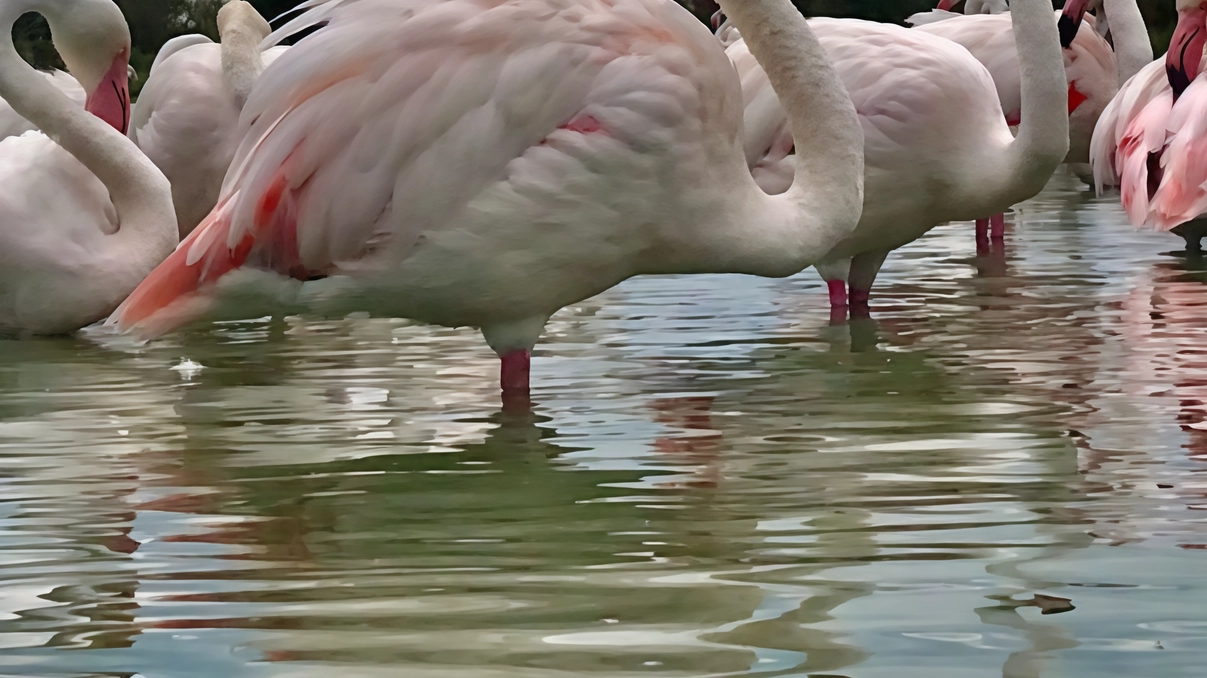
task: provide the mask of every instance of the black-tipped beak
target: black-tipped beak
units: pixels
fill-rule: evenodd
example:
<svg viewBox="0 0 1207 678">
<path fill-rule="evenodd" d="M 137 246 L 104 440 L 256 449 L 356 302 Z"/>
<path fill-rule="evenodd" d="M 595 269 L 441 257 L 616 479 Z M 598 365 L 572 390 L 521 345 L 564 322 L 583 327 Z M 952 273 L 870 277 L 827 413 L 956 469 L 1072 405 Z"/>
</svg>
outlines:
<svg viewBox="0 0 1207 678">
<path fill-rule="evenodd" d="M 726 18 L 722 10 L 718 10 L 711 16 L 711 23 L 713 31 L 716 32 L 724 22 Z"/>
<path fill-rule="evenodd" d="M 1184 65 L 1178 66 L 1167 65 L 1166 70 L 1168 79 L 1175 98 L 1181 95 L 1190 85 L 1191 79 L 1185 69 Z"/>
<path fill-rule="evenodd" d="M 1058 27 L 1061 45 L 1065 49 L 1069 48 L 1079 31 L 1082 19 L 1079 16 L 1076 20 L 1065 14 L 1062 14 L 1058 20 Z"/>
<path fill-rule="evenodd" d="M 1207 3 L 1199 7 L 1181 11 L 1179 15 L 1179 21 L 1172 37 L 1169 49 L 1166 56 L 1166 73 L 1175 98 L 1181 95 L 1199 75 L 1204 49 L 1207 44 Z"/>
<path fill-rule="evenodd" d="M 1058 26 L 1061 46 L 1066 49 L 1070 47 L 1080 30 L 1085 15 L 1093 0 L 1066 0 L 1058 21 Z"/>
</svg>

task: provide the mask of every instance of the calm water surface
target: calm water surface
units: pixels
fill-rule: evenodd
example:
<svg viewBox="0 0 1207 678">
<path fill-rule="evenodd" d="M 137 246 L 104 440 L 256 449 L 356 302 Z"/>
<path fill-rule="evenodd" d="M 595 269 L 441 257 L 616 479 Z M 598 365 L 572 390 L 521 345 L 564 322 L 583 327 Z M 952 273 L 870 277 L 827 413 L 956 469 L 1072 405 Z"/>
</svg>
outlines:
<svg viewBox="0 0 1207 678">
<path fill-rule="evenodd" d="M 1004 255 L 976 257 L 971 224 L 946 225 L 890 259 L 875 300 L 876 320 L 830 327 L 823 287 L 812 271 L 784 281 L 733 277 L 646 278 L 557 314 L 535 359 L 533 410 L 502 411 L 494 389 L 496 362 L 476 333 L 376 320 L 252 322 L 215 326 L 141 347 L 97 330 L 73 339 L 0 343 L 0 676 L 547 678 L 778 676 L 897 678 L 1207 676 L 1207 264 L 1172 255 L 1179 238 L 1133 232 L 1112 200 L 1091 199 L 1072 179 L 1058 177 L 1044 194 L 1016 211 Z"/>
</svg>

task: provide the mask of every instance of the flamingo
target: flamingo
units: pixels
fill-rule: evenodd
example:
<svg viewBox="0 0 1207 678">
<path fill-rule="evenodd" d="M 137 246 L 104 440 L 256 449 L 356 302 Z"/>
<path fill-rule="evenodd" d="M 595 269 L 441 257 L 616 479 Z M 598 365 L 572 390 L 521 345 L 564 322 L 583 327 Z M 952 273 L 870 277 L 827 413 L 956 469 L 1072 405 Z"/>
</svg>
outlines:
<svg viewBox="0 0 1207 678">
<path fill-rule="evenodd" d="M 1081 30 L 1082 17 L 1088 8 L 1089 0 L 1068 0 L 1058 22 L 1061 38 L 1067 81 L 1067 108 L 1069 116 L 1070 149 L 1065 161 L 1083 176 L 1088 176 L 1089 144 L 1096 121 L 1117 90 L 1117 65 L 1109 44 L 1089 27 Z M 1010 17 L 1006 14 L 965 16 L 956 14 L 949 20 L 920 23 L 915 29 L 953 40 L 967 49 L 990 71 L 1008 124 L 1017 127 L 1021 114 L 1021 70 Z M 1004 237 L 1004 214 L 996 213 L 989 217 L 975 220 L 978 249 L 984 250 L 990 240 L 999 241 Z"/>
<path fill-rule="evenodd" d="M 500 359 L 504 396 L 528 393 L 530 352 L 551 314 L 639 274 L 712 272 L 788 276 L 812 264 L 852 231 L 862 204 L 862 134 L 851 103 L 815 37 L 788 0 L 724 1 L 788 104 L 791 127 L 801 135 L 794 187 L 780 196 L 768 196 L 753 182 L 742 152 L 742 102 L 739 82 L 716 39 L 691 14 L 666 0 L 310 0 L 307 11 L 278 30 L 269 43 L 322 23 L 264 71 L 244 109 L 241 125 L 245 135 L 214 211 L 111 317 L 120 329 L 153 337 L 206 315 L 248 317 L 253 312 L 342 314 L 355 310 L 449 326 L 477 326 Z"/>
<path fill-rule="evenodd" d="M 35 123 L 45 134 L 29 134 L 0 141 L 0 314 L 0 333 L 9 335 L 56 334 L 73 331 L 107 316 L 175 246 L 176 230 L 168 182 L 123 134 L 128 115 L 127 62 L 131 43 L 124 18 L 112 0 L 25 0 L 0 3 L 0 24 L 5 36 L 0 47 L 0 95 L 23 117 Z M 21 59 L 11 41 L 13 23 L 26 11 L 37 11 L 48 19 L 53 41 L 68 67 L 88 93 L 85 107 L 79 107 Z"/>
<path fill-rule="evenodd" d="M 1165 58 L 1151 62 L 1125 84 L 1103 114 L 1093 137 L 1091 158 L 1096 186 L 1100 194 L 1109 186 L 1118 186 L 1126 213 L 1133 225 L 1182 236 L 1188 252 L 1201 252 L 1201 240 L 1207 231 L 1207 165 L 1204 161 L 1207 138 L 1207 79 L 1201 77 L 1204 49 L 1207 45 L 1207 3 L 1200 0 L 1177 0 L 1178 22 Z"/>
<path fill-rule="evenodd" d="M 854 318 L 867 315 L 871 285 L 889 252 L 918 238 L 940 222 L 972 219 L 998 212 L 1039 192 L 1068 151 L 1068 116 L 1064 100 L 1067 89 L 1056 26 L 1045 0 L 1016 0 L 1011 18 L 1026 78 L 1021 83 L 1023 117 L 1016 140 L 1006 123 L 990 74 L 964 47 L 922 31 L 857 20 L 816 19 L 811 22 L 849 91 L 864 128 L 866 176 L 865 210 L 855 232 L 830 251 L 816 267 L 829 286 L 832 315 L 836 320 L 848 310 Z M 793 138 L 785 124 L 785 116 L 762 71 L 740 39 L 726 49 L 742 79 L 746 104 L 747 158 L 757 181 L 772 194 L 787 189 L 792 179 L 782 170 L 792 160 Z"/>
<path fill-rule="evenodd" d="M 259 43 L 272 32 L 268 23 L 247 1 L 232 0 L 218 11 L 219 45 L 200 35 L 181 36 L 166 44 L 159 54 L 136 107 L 130 137 L 171 181 L 180 237 L 187 236 L 216 204 L 223 180 L 240 141 L 238 121 L 243 106 L 259 74 L 287 48 L 277 47 L 261 53 Z"/>
</svg>

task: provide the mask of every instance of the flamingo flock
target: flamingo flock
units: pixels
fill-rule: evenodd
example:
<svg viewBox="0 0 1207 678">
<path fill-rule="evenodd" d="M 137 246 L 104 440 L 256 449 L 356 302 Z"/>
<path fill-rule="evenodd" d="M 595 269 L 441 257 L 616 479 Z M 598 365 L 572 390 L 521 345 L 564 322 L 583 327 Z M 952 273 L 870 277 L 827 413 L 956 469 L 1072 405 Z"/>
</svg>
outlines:
<svg viewBox="0 0 1207 678">
<path fill-rule="evenodd" d="M 1176 0 L 1180 20 L 1168 56 L 1155 62 L 1136 0 L 1071 0 L 1055 15 L 1049 0 L 991 0 L 941 1 L 933 12 L 911 17 L 914 28 L 851 19 L 803 18 L 788 0 L 721 0 L 717 35 L 672 0 L 306 0 L 275 32 L 247 1 L 231 0 L 218 11 L 220 44 L 195 34 L 165 44 L 135 106 L 128 95 L 130 32 L 113 0 L 0 0 L 0 27 L 33 10 L 44 16 L 68 72 L 39 73 L 20 60 L 10 38 L 0 38 L 0 214 L 0 334 L 19 336 L 69 333 L 99 321 L 147 340 L 207 320 L 294 314 L 340 316 L 355 312 L 479 329 L 499 358 L 503 394 L 528 393 L 531 352 L 552 314 L 637 275 L 740 273 L 784 278 L 813 266 L 828 285 L 832 319 L 868 316 L 874 279 L 890 253 L 949 221 L 976 221 L 979 250 L 1003 238 L 1006 210 L 1038 193 L 1062 163 L 1103 191 L 1118 188 L 1127 217 L 1137 226 L 1177 233 L 1194 249 L 1207 230 L 1207 86 L 1200 75 L 1207 38 L 1207 1 Z"/>
</svg>

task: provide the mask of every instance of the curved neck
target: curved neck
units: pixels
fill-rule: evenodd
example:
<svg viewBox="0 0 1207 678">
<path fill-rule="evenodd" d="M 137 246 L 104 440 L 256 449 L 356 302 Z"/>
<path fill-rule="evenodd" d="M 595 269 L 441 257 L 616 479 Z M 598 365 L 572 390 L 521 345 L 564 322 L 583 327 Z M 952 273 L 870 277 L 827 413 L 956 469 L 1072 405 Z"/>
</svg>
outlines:
<svg viewBox="0 0 1207 678">
<path fill-rule="evenodd" d="M 20 115 L 33 123 L 44 133 L 72 155 L 101 181 L 109 192 L 118 217 L 119 230 L 104 240 L 111 251 L 95 253 L 99 259 L 108 259 L 111 268 L 126 266 L 120 274 L 131 277 L 142 277 L 175 247 L 177 234 L 169 182 L 128 138 L 73 102 L 23 60 L 15 50 L 11 37 L 13 23 L 25 12 L 38 11 L 48 19 L 53 29 L 62 5 L 42 0 L 11 0 L 0 3 L 0 28 L 5 37 L 0 40 L 0 95 Z M 139 281 L 135 279 L 129 285 L 130 290 Z"/>
<path fill-rule="evenodd" d="M 795 145 L 795 175 L 792 187 L 780 196 L 769 196 L 756 186 L 746 170 L 747 200 L 735 202 L 743 212 L 733 216 L 745 227 L 742 234 L 748 272 L 765 275 L 788 275 L 816 262 L 853 230 L 863 209 L 863 134 L 860 121 L 843 85 L 826 52 L 797 9 L 787 0 L 721 0 L 720 4 L 767 75 L 786 112 Z"/>
<path fill-rule="evenodd" d="M 1154 56 L 1146 25 L 1136 0 L 1104 0 L 1104 10 L 1111 29 L 1118 68 L 1118 81 L 1120 86 L 1154 60 Z"/>
<path fill-rule="evenodd" d="M 263 63 L 260 48 L 260 44 L 265 36 L 260 34 L 250 27 L 240 23 L 234 23 L 223 31 L 221 37 L 221 62 L 225 80 L 238 106 L 242 107 L 263 70 Z"/>
<path fill-rule="evenodd" d="M 1003 170 L 1007 172 L 1004 185 L 1012 185 L 1016 190 L 1016 202 L 1029 198 L 1039 192 L 1068 153 L 1069 141 L 1069 122 L 1067 105 L 1068 87 L 1058 32 L 1050 0 L 1013 0 L 1011 10 L 1012 26 L 1020 61 L 1021 81 L 1021 122 L 1016 139 L 1010 144 Z"/>
</svg>

